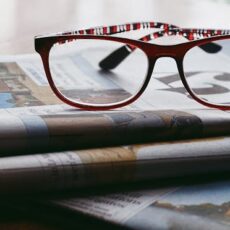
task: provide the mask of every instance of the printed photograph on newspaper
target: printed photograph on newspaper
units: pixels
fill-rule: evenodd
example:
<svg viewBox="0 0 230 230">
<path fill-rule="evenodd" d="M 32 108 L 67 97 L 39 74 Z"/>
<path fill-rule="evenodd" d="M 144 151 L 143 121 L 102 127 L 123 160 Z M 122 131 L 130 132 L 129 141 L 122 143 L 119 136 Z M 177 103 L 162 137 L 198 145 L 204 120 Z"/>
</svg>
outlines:
<svg viewBox="0 0 230 230">
<path fill-rule="evenodd" d="M 174 229 L 209 229 L 213 230 L 218 229 L 225 230 L 229 229 L 230 223 L 229 211 L 230 211 L 229 181 L 225 182 L 219 182 L 208 184 L 170 188 L 159 190 L 160 189 L 150 190 L 139 190 L 131 192 L 115 193 L 102 196 L 91 196 L 80 198 L 70 198 L 62 200 L 51 201 L 51 203 L 64 208 L 83 213 L 128 227 L 131 229 L 161 229 L 165 230 Z"/>
</svg>

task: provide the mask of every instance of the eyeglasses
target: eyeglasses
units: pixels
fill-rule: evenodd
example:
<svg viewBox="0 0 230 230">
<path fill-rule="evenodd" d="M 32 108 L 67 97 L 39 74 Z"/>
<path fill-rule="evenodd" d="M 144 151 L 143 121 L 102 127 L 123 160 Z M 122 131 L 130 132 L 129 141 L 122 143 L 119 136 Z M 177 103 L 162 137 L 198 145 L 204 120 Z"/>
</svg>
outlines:
<svg viewBox="0 0 230 230">
<path fill-rule="evenodd" d="M 100 27 L 63 33 L 52 35 L 35 37 L 35 49 L 40 54 L 48 81 L 53 91 L 59 99 L 68 104 L 82 109 L 93 110 L 101 110 L 112 109 L 128 105 L 138 99 L 146 88 L 150 80 L 156 61 L 162 57 L 169 57 L 175 60 L 183 85 L 192 98 L 203 105 L 224 110 L 230 110 L 230 30 L 194 29 L 183 29 L 170 24 L 155 22 L 142 22 L 104 27 Z M 108 35 L 116 34 L 136 30 L 147 29 L 158 29 L 158 30 L 142 37 L 138 40 Z M 152 41 L 165 36 L 173 36 L 182 38 L 183 42 L 178 44 L 168 45 L 149 43 Z"/>
</svg>

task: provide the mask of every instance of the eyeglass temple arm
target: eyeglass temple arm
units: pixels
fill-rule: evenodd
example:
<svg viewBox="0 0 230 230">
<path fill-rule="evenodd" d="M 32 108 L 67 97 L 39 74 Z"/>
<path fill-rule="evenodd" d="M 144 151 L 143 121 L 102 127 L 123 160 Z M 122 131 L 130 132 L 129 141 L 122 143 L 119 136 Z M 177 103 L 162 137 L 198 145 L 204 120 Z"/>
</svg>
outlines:
<svg viewBox="0 0 230 230">
<path fill-rule="evenodd" d="M 202 38 L 220 35 L 230 34 L 230 30 L 217 30 L 195 29 L 182 29 L 174 25 L 165 23 L 157 22 L 140 22 L 136 23 L 132 23 L 128 24 L 116 25 L 105 27 L 100 27 L 92 28 L 84 30 L 80 30 L 72 32 L 67 32 L 60 34 L 63 35 L 78 34 L 85 35 L 83 34 L 98 35 L 109 35 L 136 30 L 152 28 L 158 29 L 162 29 L 161 31 L 150 34 L 143 37 L 139 40 L 145 41 L 149 41 L 166 35 L 179 35 L 184 37 L 190 40 L 194 40 L 198 38 Z M 131 47 L 132 46 L 125 45 L 111 53 L 100 62 L 99 65 L 102 69 L 108 69 L 106 70 L 112 69 L 119 65 L 130 53 L 136 49 Z M 200 48 L 209 53 L 216 53 L 220 51 L 222 47 L 214 43 L 211 43 L 200 46 Z"/>
<path fill-rule="evenodd" d="M 179 27 L 172 24 L 170 24 L 159 22 L 139 22 L 137 23 L 132 23 L 119 25 L 115 25 L 106 27 L 99 27 L 82 30 L 61 33 L 56 35 L 70 35 L 74 34 L 79 35 L 111 35 L 126 32 L 143 29 L 153 28 L 158 29 L 162 29 L 161 31 L 151 34 L 145 36 L 141 38 L 140 39 L 140 40 L 145 41 L 149 41 L 153 39 L 167 35 L 179 35 L 184 37 L 188 39 L 189 40 L 194 40 L 198 38 L 202 38 L 214 36 L 219 35 L 228 35 L 230 34 L 230 30 L 218 30 L 196 29 L 183 29 Z M 204 49 L 207 45 L 202 46 L 202 47 L 206 52 L 210 52 L 213 53 L 218 52 L 221 48 L 221 47 L 213 43 L 209 43 L 212 45 L 207 49 L 208 48 Z M 219 47 L 219 49 L 216 48 Z"/>
<path fill-rule="evenodd" d="M 99 66 L 104 70 L 108 70 L 116 68 L 119 64 L 135 50 L 135 47 L 132 47 L 128 45 L 124 45 L 114 51 L 102 60 L 99 62 Z M 179 35 L 184 37 L 189 40 L 194 40 L 198 37 L 196 36 L 202 37 L 206 37 L 211 36 L 204 30 L 202 33 L 201 29 L 199 33 L 195 32 L 197 31 L 178 29 L 180 28 L 171 28 L 173 29 L 160 31 L 152 34 L 147 35 L 139 39 L 139 40 L 147 42 L 160 37 L 166 36 Z M 215 53 L 219 52 L 222 48 L 220 45 L 213 43 L 203 45 L 199 46 L 202 50 L 208 53 Z M 217 33 L 213 31 L 214 32 L 210 34 Z"/>
<path fill-rule="evenodd" d="M 170 24 L 158 22 L 138 22 L 136 23 L 132 23 L 119 25 L 115 25 L 106 27 L 99 27 L 82 30 L 75 31 L 71 32 L 65 32 L 60 35 L 64 35 L 77 34 L 84 35 L 111 35 L 126 32 L 143 29 L 153 28 L 154 29 L 161 29 L 164 31 L 168 31 L 174 29 L 180 29 L 177 26 Z M 119 65 L 132 51 L 132 50 L 128 48 L 128 44 L 126 47 L 126 45 L 116 50 L 103 59 L 99 64 L 99 66 L 103 69 L 112 69 Z M 144 37 L 139 40 L 145 40 L 151 37 L 148 35 Z M 161 34 L 156 33 L 152 35 L 155 36 L 160 37 Z"/>
<path fill-rule="evenodd" d="M 174 25 L 160 22 L 138 22 L 136 23 L 131 23 L 118 25 L 114 25 L 105 27 L 99 27 L 91 28 L 83 30 L 79 30 L 72 32 L 68 32 L 62 33 L 62 35 L 73 34 L 79 34 L 98 35 L 111 35 L 126 32 L 138 30 L 143 29 L 147 29 L 151 28 L 168 30 L 176 28 L 180 28 Z"/>
</svg>

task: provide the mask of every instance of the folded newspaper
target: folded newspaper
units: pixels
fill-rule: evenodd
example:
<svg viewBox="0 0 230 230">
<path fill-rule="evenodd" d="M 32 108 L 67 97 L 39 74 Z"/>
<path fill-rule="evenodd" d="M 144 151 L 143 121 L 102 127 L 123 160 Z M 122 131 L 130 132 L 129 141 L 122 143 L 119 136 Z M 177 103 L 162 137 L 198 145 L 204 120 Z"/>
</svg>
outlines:
<svg viewBox="0 0 230 230">
<path fill-rule="evenodd" d="M 181 80 L 173 78 L 174 82 L 169 81 L 167 74 L 157 74 L 157 81 L 153 81 L 150 87 L 150 91 L 135 103 L 121 110 L 116 110 L 105 112 L 89 112 L 81 111 L 60 103 L 50 90 L 39 58 L 34 55 L 19 57 L 3 58 L 0 67 L 0 105 L 2 109 L 0 111 L 0 147 L 2 155 L 12 155 L 65 150 L 70 150 L 111 146 L 115 146 L 164 141 L 196 138 L 216 136 L 225 136 L 230 134 L 230 118 L 229 113 L 206 108 L 189 98 L 185 92 L 181 94 L 181 86 L 172 87 L 171 84 Z M 65 68 L 69 69 L 69 66 L 63 65 L 60 73 L 60 79 L 64 77 Z M 223 96 L 229 96 L 226 91 Z"/>
<path fill-rule="evenodd" d="M 230 148 L 230 117 L 228 112 L 204 108 L 189 98 L 185 92 L 181 90 L 181 86 L 172 87 L 179 79 L 175 79 L 176 74 L 168 73 L 157 73 L 147 93 L 134 104 L 124 109 L 105 112 L 90 112 L 80 111 L 61 104 L 51 92 L 42 69 L 41 63 L 36 56 L 2 58 L 0 66 L 0 123 L 1 127 L 0 144 L 1 153 L 0 166 L 1 192 L 34 192 L 59 190 L 90 186 L 94 186 L 154 179 L 220 172 L 229 172 Z M 228 195 L 227 185 L 220 184 L 219 194 L 214 192 L 218 197 L 214 203 L 214 198 L 204 193 L 205 199 L 199 196 L 192 201 L 188 195 L 181 193 L 179 188 L 162 190 L 142 191 L 124 194 L 114 194 L 106 196 L 100 196 L 47 201 L 47 203 L 87 214 L 118 224 L 136 229 L 227 229 L 229 222 Z M 193 194 L 194 188 L 186 188 L 187 194 Z M 217 221 L 212 217 L 218 215 Z M 160 97 L 162 100 L 153 100 Z M 225 199 L 221 199 L 223 193 Z M 69 67 L 64 65 L 63 69 Z"/>
<path fill-rule="evenodd" d="M 198 230 L 202 229 L 207 230 L 226 230 L 230 228 L 230 181 L 226 181 L 199 185 L 195 185 L 165 188 L 163 189 L 158 189 L 138 190 L 130 192 L 113 193 L 101 196 L 99 195 L 84 197 L 79 197 L 55 200 L 50 201 L 46 201 L 46 205 L 57 207 L 72 211 L 78 213 L 83 213 L 90 216 L 130 229 L 141 229 L 145 230 L 150 229 L 154 230 L 159 229 L 163 230 L 178 229 Z"/>
</svg>

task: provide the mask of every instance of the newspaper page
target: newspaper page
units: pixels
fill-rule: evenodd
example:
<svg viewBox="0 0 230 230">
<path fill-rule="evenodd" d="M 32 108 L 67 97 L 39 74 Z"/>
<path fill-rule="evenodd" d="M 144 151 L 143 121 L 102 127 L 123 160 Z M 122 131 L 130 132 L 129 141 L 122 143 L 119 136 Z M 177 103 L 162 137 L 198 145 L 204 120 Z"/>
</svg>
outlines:
<svg viewBox="0 0 230 230">
<path fill-rule="evenodd" d="M 5 157 L 0 158 L 0 166 L 1 194 L 39 193 L 43 192 L 60 191 L 82 188 L 92 188 L 104 186 L 112 186 L 143 181 L 159 181 L 168 178 L 202 175 L 212 175 L 216 173 L 229 172 L 230 154 L 230 137 L 221 137 L 219 138 L 198 139 L 191 141 L 168 142 L 143 145 L 136 145 L 121 147 L 81 150 L 53 153 L 28 155 Z"/>
<path fill-rule="evenodd" d="M 214 172 L 221 169 L 228 170 L 229 139 L 227 135 L 229 131 L 229 113 L 205 108 L 190 98 L 182 87 L 177 74 L 171 72 L 165 73 L 158 72 L 154 76 L 145 95 L 135 103 L 122 111 L 123 117 L 99 112 L 99 121 L 108 125 L 118 124 L 122 127 L 129 127 L 131 131 L 139 127 L 139 135 L 144 135 L 143 127 L 147 127 L 146 135 L 149 131 L 149 124 L 152 124 L 154 136 L 162 128 L 165 132 L 158 135 L 172 137 L 189 135 L 196 133 L 196 137 L 220 136 L 216 138 L 170 143 L 166 143 L 141 146 L 130 146 L 105 149 L 83 150 L 24 156 L 5 157 L 0 159 L 2 182 L 5 192 L 18 191 L 60 189 L 77 187 L 85 184 L 94 185 L 126 181 L 136 181 L 140 179 L 151 179 L 171 176 L 187 175 L 194 173 L 193 168 L 208 158 L 208 163 L 203 167 L 198 168 L 198 172 Z M 2 106 L 1 115 L 5 120 L 2 137 L 8 132 L 5 139 L 12 138 L 18 150 L 18 155 L 26 149 L 30 149 L 31 140 L 25 141 L 28 137 L 40 137 L 39 143 L 50 141 L 49 135 L 62 135 L 69 134 L 70 127 L 75 121 L 69 111 L 75 115 L 88 114 L 95 117 L 95 113 L 83 113 L 61 105 L 54 105 L 60 102 L 51 93 L 41 66 L 41 62 L 35 57 L 29 58 L 20 58 L 10 61 L 6 59 L 1 63 L 1 80 L 2 90 L 0 94 Z M 228 207 L 215 219 L 204 211 L 210 213 L 208 207 L 214 207 L 225 206 L 229 199 L 214 202 L 206 193 L 207 201 L 197 197 L 198 203 L 188 204 L 189 196 L 181 204 L 169 198 L 171 194 L 176 194 L 181 188 L 173 188 L 165 190 L 143 191 L 138 193 L 114 194 L 108 196 L 67 199 L 51 202 L 57 205 L 68 208 L 137 229 L 161 229 L 184 228 L 188 229 L 191 222 L 191 229 L 227 229 Z M 227 73 L 213 72 L 214 87 L 218 83 L 223 91 L 220 92 L 221 96 L 229 96 L 229 90 L 221 77 Z M 205 208 L 202 215 L 197 211 L 190 212 L 188 205 L 204 204 Z M 203 73 L 194 73 L 190 74 L 195 79 L 199 79 Z M 138 124 L 139 118 L 149 117 L 144 113 L 139 112 L 145 110 L 151 119 L 142 119 Z M 62 123 L 66 124 L 65 131 L 59 128 Z M 222 185 L 220 190 L 228 194 Z M 26 109 L 22 106 L 34 106 Z M 40 146 L 35 140 L 35 147 Z M 76 130 L 75 137 L 80 134 Z M 10 130 L 6 124 L 11 124 Z M 189 133 L 189 128 L 195 129 Z M 61 138 L 53 141 L 60 142 Z M 23 107 L 14 109 L 11 107 Z M 106 134 L 106 128 L 102 130 Z"/>
<path fill-rule="evenodd" d="M 202 229 L 213 230 L 220 229 L 227 230 L 230 226 L 230 200 L 229 181 L 206 184 L 187 186 L 163 189 L 159 190 L 160 189 L 139 190 L 131 192 L 116 193 L 100 196 L 95 196 L 76 198 L 70 198 L 61 200 L 51 201 L 52 205 L 56 205 L 59 207 L 70 209 L 77 212 L 81 212 L 101 219 L 134 229 L 160 229 L 164 230 L 175 229 Z"/>
<path fill-rule="evenodd" d="M 171 176 L 189 175 L 194 173 L 193 167 L 199 162 L 205 162 L 208 166 L 208 172 L 223 171 L 228 170 L 229 148 L 229 126 L 230 118 L 227 112 L 205 108 L 190 98 L 185 92 L 181 93 L 181 87 L 175 74 L 170 73 L 157 73 L 152 80 L 146 94 L 135 103 L 121 110 L 106 112 L 94 112 L 80 111 L 62 104 L 56 105 L 59 101 L 52 93 L 48 85 L 39 57 L 34 55 L 19 57 L 10 57 L 2 58 L 1 65 L 2 71 L 0 83 L 6 87 L 0 92 L 0 99 L 3 98 L 3 109 L 0 110 L 1 138 L 0 146 L 3 154 L 7 155 L 6 151 L 17 155 L 21 153 L 22 157 L 3 157 L 0 162 L 6 192 L 19 191 L 60 189 L 130 181 L 134 181 L 166 177 Z M 189 141 L 158 143 L 160 141 L 171 141 L 176 139 L 209 137 L 213 138 Z M 66 68 L 78 68 L 78 66 L 64 65 L 60 67 L 59 63 L 60 83 Z M 119 145 L 115 148 L 79 150 L 83 148 L 90 148 L 110 145 Z M 128 144 L 155 141 L 155 144 L 135 146 L 126 146 Z M 25 153 L 34 153 L 42 151 L 51 152 L 47 154 L 39 154 L 24 156 Z M 203 167 L 199 167 L 196 173 L 208 173 Z M 69 151 L 67 152 L 50 153 L 58 149 Z M 200 77 L 198 73 L 193 73 L 194 77 Z M 224 83 L 220 81 L 220 85 L 224 87 Z M 7 93 L 7 98 L 1 96 Z M 84 61 L 80 55 L 80 62 Z M 78 72 L 82 71 L 79 66 Z M 167 66 L 172 64 L 166 62 Z M 40 186 L 42 182 L 45 186 Z M 225 92 L 225 96 L 229 94 Z"/>
<path fill-rule="evenodd" d="M 116 111 L 99 113 L 97 112 L 84 112 L 80 111 L 76 112 L 63 105 L 56 105 L 52 106 L 37 106 L 25 108 L 13 108 L 0 110 L 0 140 L 1 155 L 11 155 L 24 154 L 77 149 L 102 147 L 126 145 L 141 143 L 147 143 L 163 141 L 210 137 L 226 136 L 230 134 L 230 119 L 229 114 L 221 111 L 219 112 L 212 110 L 207 114 L 201 110 L 190 110 L 186 111 L 172 110 L 156 110 Z M 15 145 L 11 145 L 13 139 Z"/>
<path fill-rule="evenodd" d="M 45 76 L 41 61 L 37 55 L 26 55 L 24 56 L 1 58 L 0 91 L 1 104 L 0 117 L 1 132 L 0 139 L 1 154 L 21 154 L 90 148 L 140 143 L 205 137 L 229 135 L 229 130 L 230 118 L 227 112 L 210 109 L 200 105 L 189 97 L 185 91 L 181 92 L 182 86 L 177 74 L 167 73 L 156 73 L 150 83 L 149 88 L 145 94 L 133 104 L 124 108 L 105 112 L 88 112 L 78 110 L 66 105 L 63 105 L 51 91 Z M 60 82 L 64 75 L 66 67 L 70 73 L 69 68 L 78 68 L 70 64 L 61 66 L 59 62 L 60 71 L 59 75 Z M 194 78 L 200 78 L 200 73 L 193 73 Z M 219 84 L 224 88 L 224 82 L 219 80 Z M 227 97 L 228 93 L 225 92 L 220 94 Z M 14 145 L 10 145 L 12 138 L 14 141 Z M 166 62 L 166 66 L 174 64 Z M 83 71 L 80 67 L 77 72 Z M 85 60 L 80 59 L 80 63 Z M 222 74 L 218 72 L 218 76 Z"/>
</svg>

